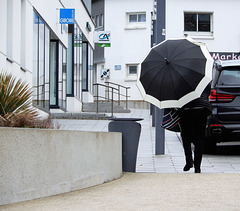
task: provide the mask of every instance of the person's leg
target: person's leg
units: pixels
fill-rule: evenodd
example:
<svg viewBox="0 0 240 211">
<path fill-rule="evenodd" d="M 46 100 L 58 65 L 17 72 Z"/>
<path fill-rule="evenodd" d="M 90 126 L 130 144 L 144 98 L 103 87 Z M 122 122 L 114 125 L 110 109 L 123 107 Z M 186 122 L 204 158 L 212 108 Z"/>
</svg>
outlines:
<svg viewBox="0 0 240 211">
<path fill-rule="evenodd" d="M 201 171 L 201 165 L 202 159 L 203 147 L 205 135 L 206 123 L 207 119 L 207 115 L 205 110 L 200 110 L 196 112 L 195 118 L 196 116 L 196 122 L 194 131 L 194 135 L 193 142 L 195 147 L 194 152 L 194 163 L 195 173 L 200 173 Z"/>
<path fill-rule="evenodd" d="M 191 170 L 189 169 L 193 167 L 192 149 L 191 148 L 191 124 L 189 121 L 191 114 L 191 112 L 189 111 L 182 111 L 180 115 L 181 120 L 180 122 L 181 130 L 181 134 L 183 145 L 185 156 L 186 164 L 183 169 L 185 171 Z"/>
</svg>

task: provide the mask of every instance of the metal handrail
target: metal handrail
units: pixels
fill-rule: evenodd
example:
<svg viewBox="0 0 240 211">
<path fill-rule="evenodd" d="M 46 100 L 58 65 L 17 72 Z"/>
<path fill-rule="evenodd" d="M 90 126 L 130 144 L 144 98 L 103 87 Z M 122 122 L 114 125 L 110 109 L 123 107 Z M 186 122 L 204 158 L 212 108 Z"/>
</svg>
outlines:
<svg viewBox="0 0 240 211">
<path fill-rule="evenodd" d="M 121 96 L 126 97 L 126 109 L 128 109 L 128 97 L 131 97 L 129 96 L 128 95 L 128 89 L 130 89 L 130 87 L 127 87 L 116 83 L 110 82 L 106 82 L 104 83 L 108 84 L 109 88 L 110 87 L 112 86 L 109 86 L 109 84 L 112 85 L 117 86 L 118 93 L 117 91 L 118 97 L 118 105 L 120 105 L 121 97 Z M 121 90 L 120 90 L 121 88 L 125 89 L 125 94 L 121 94 Z M 109 96 L 109 91 L 108 94 Z"/>
<path fill-rule="evenodd" d="M 129 98 L 127 90 L 131 87 L 125 87 L 121 85 L 115 83 L 109 82 L 105 82 L 107 85 L 96 83 L 93 84 L 93 86 L 96 86 L 96 95 L 94 95 L 94 98 L 96 98 L 97 104 L 97 114 L 99 110 L 99 100 L 100 98 L 106 100 L 110 101 L 111 99 L 111 113 L 113 117 L 113 108 L 114 94 L 117 94 L 118 98 L 117 103 L 118 101 L 118 105 L 120 105 L 121 96 L 127 97 L 126 98 L 126 109 L 128 109 L 128 96 Z M 100 96 L 99 93 L 99 87 L 104 87 L 105 89 L 105 95 L 107 90 L 107 97 L 105 96 Z M 122 94 L 120 88 L 125 88 L 126 90 L 126 95 Z M 111 84 L 117 86 L 117 88 L 112 86 L 108 85 Z M 111 93 L 111 97 L 110 99 L 110 95 Z"/>
</svg>

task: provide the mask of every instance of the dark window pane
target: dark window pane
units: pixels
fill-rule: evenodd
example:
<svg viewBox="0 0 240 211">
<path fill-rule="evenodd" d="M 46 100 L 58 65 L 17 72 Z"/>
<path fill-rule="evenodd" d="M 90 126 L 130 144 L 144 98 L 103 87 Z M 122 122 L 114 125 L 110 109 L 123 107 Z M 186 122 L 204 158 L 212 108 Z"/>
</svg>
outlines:
<svg viewBox="0 0 240 211">
<path fill-rule="evenodd" d="M 210 14 L 199 14 L 198 17 L 198 31 L 210 31 Z"/>
<path fill-rule="evenodd" d="M 129 15 L 129 22 L 137 22 L 137 14 L 135 15 Z"/>
<path fill-rule="evenodd" d="M 129 66 L 129 74 L 137 74 L 137 66 Z"/>
<path fill-rule="evenodd" d="M 197 31 L 196 14 L 186 14 L 185 12 L 184 17 L 184 31 Z"/>
</svg>

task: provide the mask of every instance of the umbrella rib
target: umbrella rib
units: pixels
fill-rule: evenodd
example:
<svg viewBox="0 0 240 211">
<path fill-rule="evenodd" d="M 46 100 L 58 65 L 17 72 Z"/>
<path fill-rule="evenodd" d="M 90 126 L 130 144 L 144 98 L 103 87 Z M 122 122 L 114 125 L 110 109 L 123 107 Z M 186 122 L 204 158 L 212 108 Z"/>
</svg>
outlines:
<svg viewBox="0 0 240 211">
<path fill-rule="evenodd" d="M 176 73 L 185 81 L 186 81 L 187 84 L 191 87 L 192 87 L 193 91 L 195 88 L 191 86 L 189 82 L 187 82 L 189 81 L 184 78 L 186 77 L 183 77 L 177 70 Z M 192 71 L 193 69 L 186 67 L 184 67 Z M 200 73 L 196 72 L 194 73 L 196 73 L 200 75 L 202 75 Z M 177 68 L 172 67 L 175 69 Z M 203 75 L 203 77 L 204 77 L 204 76 Z"/>
<path fill-rule="evenodd" d="M 198 48 L 200 46 L 194 46 L 190 47 L 186 49 L 186 48 L 180 52 L 176 55 L 173 56 L 176 57 L 186 52 L 186 51 L 190 51 L 189 50 L 194 48 Z M 179 47 L 175 48 L 176 49 Z"/>
<path fill-rule="evenodd" d="M 158 72 L 153 76 L 155 77 L 152 77 L 151 81 L 148 83 L 151 84 L 156 78 L 156 76 L 160 73 Z M 163 67 L 159 70 L 163 70 L 165 68 Z M 147 90 L 146 88 L 146 92 L 148 92 L 149 88 Z M 163 80 L 163 79 L 162 78 L 162 80 Z M 161 84 L 162 84 L 162 83 L 161 82 Z"/>
<path fill-rule="evenodd" d="M 155 69 L 153 68 L 157 68 L 159 65 L 160 64 L 156 64 L 156 65 L 152 67 L 150 69 L 149 68 L 147 72 L 146 70 L 143 74 L 141 71 L 141 77 L 142 77 L 146 74 L 153 70 Z M 163 67 L 160 69 L 159 70 L 160 72 Z M 151 62 L 153 61 L 148 61 Z M 160 61 L 155 61 L 158 62 Z M 147 63 L 149 62 L 144 62 Z"/>
<path fill-rule="evenodd" d="M 184 65 L 175 63 L 177 61 L 181 61 L 182 60 L 186 61 L 186 59 L 177 59 L 179 60 L 175 60 L 174 59 L 173 64 L 177 66 L 186 68 L 197 73 L 200 73 L 198 72 L 197 72 L 195 68 L 188 67 Z M 199 59 L 197 60 L 202 60 L 206 61 L 206 59 Z M 188 60 L 193 60 L 191 59 L 190 59 Z"/>
</svg>

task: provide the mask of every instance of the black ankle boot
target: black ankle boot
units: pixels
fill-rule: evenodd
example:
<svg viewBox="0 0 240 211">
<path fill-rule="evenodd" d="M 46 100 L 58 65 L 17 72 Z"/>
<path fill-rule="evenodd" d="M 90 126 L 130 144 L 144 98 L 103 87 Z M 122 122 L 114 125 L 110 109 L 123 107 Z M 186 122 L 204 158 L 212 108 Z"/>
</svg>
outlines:
<svg viewBox="0 0 240 211">
<path fill-rule="evenodd" d="M 196 168 L 195 169 L 195 173 L 201 173 L 201 171 L 200 167 Z"/>
<path fill-rule="evenodd" d="M 189 171 L 191 167 L 192 168 L 193 167 L 193 163 L 192 162 L 190 163 L 186 163 L 186 164 L 183 169 L 183 171 Z"/>
</svg>

